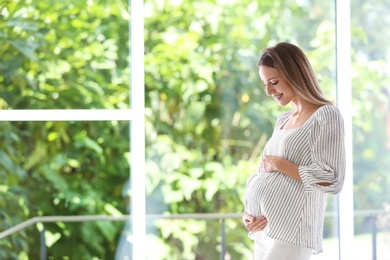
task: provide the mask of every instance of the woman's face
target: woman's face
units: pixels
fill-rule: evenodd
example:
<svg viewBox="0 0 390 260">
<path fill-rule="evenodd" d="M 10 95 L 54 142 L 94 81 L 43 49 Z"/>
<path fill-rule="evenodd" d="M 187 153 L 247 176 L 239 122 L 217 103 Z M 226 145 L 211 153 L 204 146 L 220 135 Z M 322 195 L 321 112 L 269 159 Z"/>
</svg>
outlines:
<svg viewBox="0 0 390 260">
<path fill-rule="evenodd" d="M 288 104 L 297 97 L 297 94 L 295 93 L 290 85 L 278 71 L 277 69 L 271 67 L 265 66 L 259 66 L 259 73 L 261 80 L 265 85 L 266 89 L 266 94 L 273 97 L 277 101 L 280 106 L 284 106 Z"/>
</svg>

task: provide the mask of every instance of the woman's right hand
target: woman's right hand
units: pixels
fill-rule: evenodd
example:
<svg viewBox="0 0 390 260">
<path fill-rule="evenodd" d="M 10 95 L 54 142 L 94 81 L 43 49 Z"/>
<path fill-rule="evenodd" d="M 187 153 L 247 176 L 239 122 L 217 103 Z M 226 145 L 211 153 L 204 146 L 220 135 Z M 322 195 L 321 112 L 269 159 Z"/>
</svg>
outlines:
<svg viewBox="0 0 390 260">
<path fill-rule="evenodd" d="M 246 229 L 249 231 L 254 233 L 260 231 L 264 229 L 264 228 L 267 224 L 267 220 L 266 218 L 262 216 L 257 218 L 254 217 L 250 214 L 245 211 L 244 212 L 242 218 L 243 221 Z"/>
</svg>

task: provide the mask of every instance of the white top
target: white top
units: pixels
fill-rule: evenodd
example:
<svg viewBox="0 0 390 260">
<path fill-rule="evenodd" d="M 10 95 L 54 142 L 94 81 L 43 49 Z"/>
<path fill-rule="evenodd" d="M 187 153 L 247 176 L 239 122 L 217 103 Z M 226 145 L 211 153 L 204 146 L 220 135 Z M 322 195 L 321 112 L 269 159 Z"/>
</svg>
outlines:
<svg viewBox="0 0 390 260">
<path fill-rule="evenodd" d="M 261 168 L 248 179 L 246 187 L 245 204 L 245 210 L 255 217 L 264 216 L 267 220 L 267 225 L 263 231 L 268 236 L 275 239 L 313 249 L 315 254 L 322 252 L 323 226 L 327 194 L 339 194 L 344 183 L 345 165 L 344 126 L 340 112 L 336 107 L 329 105 L 324 105 L 317 110 L 301 127 L 289 129 L 281 129 L 294 111 L 284 112 L 278 119 L 273 134 L 264 149 L 263 156 L 268 155 L 280 156 L 294 163 L 299 165 L 299 172 L 302 182 L 295 180 L 280 172 L 265 173 L 260 171 Z M 321 186 L 317 184 L 322 182 L 333 183 L 328 186 Z"/>
</svg>

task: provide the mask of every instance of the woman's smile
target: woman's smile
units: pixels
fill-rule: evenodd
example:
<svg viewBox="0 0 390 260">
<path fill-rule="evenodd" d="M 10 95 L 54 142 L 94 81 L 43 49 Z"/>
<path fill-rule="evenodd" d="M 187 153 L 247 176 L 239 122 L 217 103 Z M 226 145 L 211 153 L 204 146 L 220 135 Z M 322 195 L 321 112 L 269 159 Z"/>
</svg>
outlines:
<svg viewBox="0 0 390 260">
<path fill-rule="evenodd" d="M 272 98 L 273 96 L 276 101 L 280 101 L 281 97 L 282 99 L 283 93 L 280 94 L 274 94 L 273 93 Z"/>
</svg>

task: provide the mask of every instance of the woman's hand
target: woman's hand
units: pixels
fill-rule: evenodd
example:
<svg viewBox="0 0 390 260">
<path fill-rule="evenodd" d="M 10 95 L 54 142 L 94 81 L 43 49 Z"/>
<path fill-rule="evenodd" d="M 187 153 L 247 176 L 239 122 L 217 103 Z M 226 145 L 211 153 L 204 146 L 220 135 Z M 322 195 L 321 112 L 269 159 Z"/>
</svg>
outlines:
<svg viewBox="0 0 390 260">
<path fill-rule="evenodd" d="M 278 156 L 264 156 L 262 162 L 262 166 L 261 171 L 266 172 L 274 172 L 279 171 L 278 168 L 278 166 L 282 164 L 282 163 L 287 160 L 283 158 Z"/>
<path fill-rule="evenodd" d="M 258 218 L 256 218 L 244 211 L 242 218 L 243 221 L 246 229 L 251 232 L 257 232 L 263 230 L 266 225 L 267 225 L 267 221 L 265 217 L 262 216 Z"/>
<path fill-rule="evenodd" d="M 261 168 L 260 171 L 263 172 L 280 172 L 296 180 L 301 181 L 302 181 L 298 170 L 299 166 L 298 165 L 293 163 L 282 157 L 276 156 L 264 156 L 261 164 Z"/>
</svg>

